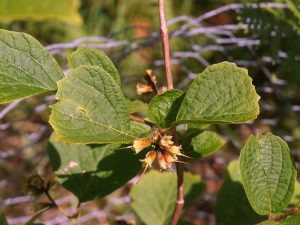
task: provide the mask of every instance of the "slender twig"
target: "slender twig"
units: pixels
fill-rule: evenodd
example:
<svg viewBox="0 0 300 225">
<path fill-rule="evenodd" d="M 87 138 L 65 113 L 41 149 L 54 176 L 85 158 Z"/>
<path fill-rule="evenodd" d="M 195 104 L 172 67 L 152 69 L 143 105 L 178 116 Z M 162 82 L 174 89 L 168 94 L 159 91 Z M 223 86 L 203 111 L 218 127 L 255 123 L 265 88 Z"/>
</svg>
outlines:
<svg viewBox="0 0 300 225">
<path fill-rule="evenodd" d="M 44 192 L 47 197 L 51 203 L 53 207 L 57 208 L 58 210 L 72 222 L 72 224 L 77 225 L 77 224 L 76 220 L 74 220 L 78 215 L 79 214 L 79 210 L 80 204 L 77 205 L 77 207 L 76 211 L 73 215 L 69 215 L 66 211 L 57 204 L 50 194 L 48 189 L 44 189 Z"/>
<path fill-rule="evenodd" d="M 152 127 L 155 125 L 155 124 L 142 118 L 132 115 L 130 115 L 130 119 L 134 121 L 148 125 Z"/>
<path fill-rule="evenodd" d="M 166 72 L 167 84 L 168 89 L 173 89 L 173 79 L 171 71 L 171 65 L 170 54 L 169 41 L 168 30 L 165 15 L 165 7 L 164 0 L 158 0 L 159 7 L 160 23 L 160 33 L 162 41 L 163 51 L 164 55 L 165 67 Z"/>
<path fill-rule="evenodd" d="M 180 218 L 182 209 L 184 204 L 184 195 L 183 178 L 183 167 L 180 163 L 176 163 L 177 177 L 177 197 L 175 209 L 174 209 L 171 222 L 171 225 L 177 225 L 178 222 Z"/>
<path fill-rule="evenodd" d="M 166 72 L 167 84 L 168 89 L 173 89 L 173 79 L 171 71 L 170 49 L 169 44 L 169 39 L 166 19 L 165 17 L 164 0 L 158 0 L 159 7 L 160 23 L 160 31 L 163 49 L 164 55 L 165 68 Z M 174 209 L 171 221 L 171 225 L 177 225 L 178 222 L 180 218 L 182 209 L 184 204 L 184 197 L 183 176 L 183 168 L 181 164 L 180 163 L 176 163 L 177 179 L 177 199 L 175 209 Z M 174 138 L 177 139 L 176 134 L 176 130 L 172 128 L 173 132 Z"/>
</svg>

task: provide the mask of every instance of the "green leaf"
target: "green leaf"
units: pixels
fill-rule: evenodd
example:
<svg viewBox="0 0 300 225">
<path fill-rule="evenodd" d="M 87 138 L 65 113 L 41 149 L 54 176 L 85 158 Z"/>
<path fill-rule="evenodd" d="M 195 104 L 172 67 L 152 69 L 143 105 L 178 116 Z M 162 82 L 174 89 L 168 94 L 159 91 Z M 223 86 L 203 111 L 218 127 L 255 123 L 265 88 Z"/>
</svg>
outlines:
<svg viewBox="0 0 300 225">
<path fill-rule="evenodd" d="M 32 20 L 36 21 L 51 20 L 55 19 L 56 20 L 60 20 L 70 24 L 81 25 L 82 21 L 81 17 L 78 11 L 79 4 L 79 0 L 41 0 L 43 1 L 35 0 L 13 0 L 15 1 L 7 0 L 1 0 L 0 9 L 0 21 L 7 22 L 19 20 Z"/>
<path fill-rule="evenodd" d="M 151 121 L 158 123 L 161 127 L 166 128 L 171 127 L 172 123 L 176 121 L 176 116 L 179 109 L 184 96 L 184 93 L 180 90 L 169 90 L 165 92 L 154 97 L 153 98 L 149 104 L 148 111 L 148 116 Z"/>
<path fill-rule="evenodd" d="M 4 213 L 0 213 L 0 225 L 9 225 L 5 217 Z"/>
<path fill-rule="evenodd" d="M 143 137 L 144 137 L 148 136 L 151 132 L 152 131 L 150 126 L 146 125 L 147 124 L 140 123 L 136 121 L 130 121 L 131 130 L 132 134 L 133 135 L 140 138 Z"/>
<path fill-rule="evenodd" d="M 121 146 L 117 144 L 105 145 L 93 145 L 71 144 L 67 144 L 63 142 L 58 142 L 54 135 L 53 135 L 50 140 L 48 151 L 49 158 L 54 171 L 59 178 L 60 183 L 67 189 L 76 195 L 81 202 L 84 202 L 97 199 L 102 198 L 114 191 L 126 183 L 138 173 L 141 168 L 141 164 L 139 161 L 137 156 L 131 151 L 127 149 L 123 149 L 115 150 Z"/>
<path fill-rule="evenodd" d="M 227 62 L 222 62 L 208 67 L 200 74 L 195 79 L 190 86 L 184 98 L 178 113 L 177 118 L 177 122 L 197 122 L 206 124 L 217 123 L 242 123 L 250 121 L 256 118 L 259 113 L 259 107 L 258 102 L 259 98 L 252 83 L 252 80 L 249 76 L 246 69 L 238 67 L 235 64 Z"/>
<path fill-rule="evenodd" d="M 56 90 L 57 86 L 56 82 L 63 78 L 63 73 L 58 64 L 50 54 L 38 41 L 28 34 L 4 30 L 0 30 L 0 103 L 6 103 L 18 99 L 42 93 Z"/>
<path fill-rule="evenodd" d="M 139 183 L 133 186 L 131 190 L 130 195 L 132 199 L 132 206 L 135 211 L 146 225 L 169 225 L 173 211 L 175 207 L 176 202 L 177 188 L 177 178 L 175 173 L 162 173 L 155 170 L 152 170 L 143 177 Z M 184 197 L 187 204 L 191 202 L 203 192 L 204 186 L 202 182 L 200 177 L 187 172 L 184 175 Z"/>
<path fill-rule="evenodd" d="M 175 173 L 162 173 L 152 170 L 144 176 L 138 184 L 133 186 L 130 193 L 132 200 L 132 206 L 135 211 L 146 225 L 169 225 L 172 214 L 175 206 L 176 200 L 176 192 L 177 194 L 176 185 L 176 177 Z"/>
<path fill-rule="evenodd" d="M 293 194 L 295 183 L 296 172 L 293 160 L 291 157 L 289 148 L 285 141 L 270 133 L 265 134 L 267 135 L 262 135 L 250 136 L 242 150 L 240 156 L 240 162 L 243 185 L 250 203 L 254 210 L 261 215 L 267 215 L 272 212 L 281 212 L 288 204 Z"/>
<path fill-rule="evenodd" d="M 300 214 L 294 214 L 296 215 L 292 215 L 283 220 L 279 222 L 279 225 L 299 225 L 300 223 Z"/>
<path fill-rule="evenodd" d="M 71 70 L 69 75 L 58 83 L 58 91 L 56 97 L 59 102 L 51 106 L 52 110 L 50 118 L 50 123 L 56 132 L 58 140 L 63 140 L 69 143 L 127 143 L 137 138 L 132 134 L 128 112 L 125 100 L 120 88 L 112 77 L 101 68 L 96 66 L 81 66 L 81 67 Z"/>
<path fill-rule="evenodd" d="M 196 129 L 190 129 L 192 130 L 188 130 L 184 138 L 183 143 L 183 148 L 188 156 L 190 156 L 194 158 L 198 158 L 207 156 L 213 153 L 223 146 L 225 142 L 217 133 L 210 131 L 205 131 L 201 132 L 200 130 Z"/>
<path fill-rule="evenodd" d="M 138 100 L 134 100 L 126 99 L 126 103 L 128 108 L 129 114 L 135 113 L 139 112 L 140 113 L 146 112 L 148 108 L 147 104 L 146 104 L 143 102 Z"/>
<path fill-rule="evenodd" d="M 116 83 L 120 85 L 121 83 L 119 74 L 116 68 L 108 56 L 103 52 L 97 49 L 84 47 L 79 47 L 76 51 L 72 52 L 68 57 L 68 59 L 69 63 L 72 68 L 76 68 L 81 66 L 84 65 L 94 66 L 98 66 L 100 67 L 115 79 Z"/>
<path fill-rule="evenodd" d="M 233 160 L 235 161 L 231 161 L 227 168 L 227 171 L 224 182 L 217 196 L 216 207 L 215 216 L 216 214 L 216 225 L 253 225 L 265 219 L 265 216 L 258 216 L 252 208 L 248 200 L 242 185 L 241 180 L 240 169 L 238 160 Z"/>
<path fill-rule="evenodd" d="M 273 221 L 263 221 L 262 224 L 265 225 L 281 225 L 277 222 Z"/>
<path fill-rule="evenodd" d="M 204 192 L 205 188 L 205 184 L 201 181 L 201 177 L 199 175 L 195 175 L 191 173 L 187 172 L 184 172 L 184 195 L 185 205 L 186 205 L 192 202 L 200 195 Z"/>
</svg>

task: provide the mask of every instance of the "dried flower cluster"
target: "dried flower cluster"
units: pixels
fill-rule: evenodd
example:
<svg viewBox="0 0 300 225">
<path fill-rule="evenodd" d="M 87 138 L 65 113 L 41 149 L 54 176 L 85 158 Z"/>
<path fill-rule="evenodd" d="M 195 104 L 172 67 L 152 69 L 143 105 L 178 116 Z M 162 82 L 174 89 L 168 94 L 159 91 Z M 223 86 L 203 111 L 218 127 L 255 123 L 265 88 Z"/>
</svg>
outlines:
<svg viewBox="0 0 300 225">
<path fill-rule="evenodd" d="M 141 160 L 145 165 L 145 169 L 149 168 L 147 167 L 152 167 L 152 165 L 155 159 L 157 160 L 158 167 L 162 170 L 168 170 L 168 171 L 172 170 L 173 163 L 176 162 L 181 162 L 179 161 L 178 160 L 178 156 L 185 156 L 180 152 L 181 148 L 181 146 L 176 146 L 172 140 L 173 137 L 169 135 L 163 135 L 161 131 L 159 130 L 153 133 L 150 137 L 138 139 L 134 141 L 133 146 L 133 150 L 137 153 L 138 153 L 144 149 L 150 147 L 153 149 L 148 152 L 143 160 Z"/>
</svg>

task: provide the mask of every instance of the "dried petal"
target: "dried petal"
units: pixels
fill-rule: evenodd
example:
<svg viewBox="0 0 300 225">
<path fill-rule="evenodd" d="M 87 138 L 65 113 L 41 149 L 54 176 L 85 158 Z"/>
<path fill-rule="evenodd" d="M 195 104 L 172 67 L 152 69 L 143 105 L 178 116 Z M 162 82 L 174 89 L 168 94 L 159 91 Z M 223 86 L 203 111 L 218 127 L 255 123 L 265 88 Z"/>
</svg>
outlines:
<svg viewBox="0 0 300 225">
<path fill-rule="evenodd" d="M 162 153 L 164 158 L 167 163 L 167 164 L 171 164 L 177 161 L 177 157 L 175 156 L 174 158 L 171 154 L 164 152 L 166 153 Z"/>
<path fill-rule="evenodd" d="M 150 85 L 138 83 L 136 86 L 138 96 L 139 95 L 143 95 L 141 94 L 152 92 L 153 90 L 152 86 Z"/>
<path fill-rule="evenodd" d="M 142 139 L 138 139 L 134 140 L 133 144 L 133 148 L 136 153 L 138 153 L 142 150 L 150 146 L 151 145 L 151 141 L 147 138 L 140 138 Z"/>
<path fill-rule="evenodd" d="M 159 151 L 157 153 L 157 161 L 160 168 L 164 170 L 170 169 L 171 165 L 166 162 L 165 158 L 164 158 L 162 153 Z"/>
<path fill-rule="evenodd" d="M 146 165 L 147 166 L 152 167 L 152 164 L 154 160 L 156 157 L 156 151 L 152 150 L 148 152 L 143 160 L 140 160 L 140 161 L 145 163 Z"/>
<path fill-rule="evenodd" d="M 180 151 L 181 150 L 181 146 L 177 146 L 174 145 L 170 146 L 166 146 L 165 149 L 166 150 L 174 156 L 175 154 L 175 156 L 177 155 L 181 156 L 182 155 Z"/>
<path fill-rule="evenodd" d="M 175 143 L 171 140 L 172 138 L 172 136 L 163 136 L 163 137 L 160 141 L 160 145 L 164 147 L 168 147 L 173 145 Z"/>
</svg>

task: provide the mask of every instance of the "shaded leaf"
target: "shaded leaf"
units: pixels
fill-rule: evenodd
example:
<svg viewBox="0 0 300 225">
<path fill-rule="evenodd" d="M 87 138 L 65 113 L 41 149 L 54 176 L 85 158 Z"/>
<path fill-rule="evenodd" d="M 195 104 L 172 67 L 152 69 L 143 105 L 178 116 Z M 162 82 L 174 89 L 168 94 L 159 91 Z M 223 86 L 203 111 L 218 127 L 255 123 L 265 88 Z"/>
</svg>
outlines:
<svg viewBox="0 0 300 225">
<path fill-rule="evenodd" d="M 253 225 L 265 219 L 265 216 L 261 216 L 255 213 L 250 204 L 248 200 L 242 185 L 241 180 L 239 164 L 239 160 L 231 161 L 227 168 L 227 173 L 223 184 L 217 196 L 216 207 L 215 216 L 216 214 L 216 225 Z"/>
<path fill-rule="evenodd" d="M 201 181 L 201 177 L 199 175 L 195 175 L 191 173 L 187 172 L 184 172 L 184 195 L 185 205 L 186 205 L 194 201 L 197 197 L 201 195 L 205 189 L 205 184 Z"/>
<path fill-rule="evenodd" d="M 224 140 L 216 133 L 212 131 L 205 131 L 201 132 L 200 130 L 196 129 L 190 129 L 192 130 L 188 130 L 183 140 L 183 148 L 186 154 L 191 157 L 196 158 L 204 157 L 209 155 L 213 153 L 223 146 L 225 144 L 225 140 Z"/>
<path fill-rule="evenodd" d="M 114 191 L 126 183 L 138 173 L 141 168 L 141 165 L 136 155 L 131 151 L 127 149 L 115 150 L 121 147 L 117 144 L 105 145 L 97 145 L 67 144 L 66 143 L 57 141 L 54 135 L 53 135 L 50 140 L 48 151 L 49 158 L 54 171 L 59 178 L 60 183 L 67 189 L 76 195 L 81 202 L 84 202 L 97 199 L 102 198 Z"/>
<path fill-rule="evenodd" d="M 132 133 L 130 125 L 130 121 L 125 100 L 120 88 L 109 74 L 99 67 L 95 66 L 82 66 L 71 71 L 69 75 L 58 83 L 58 91 L 56 97 L 59 102 L 51 106 L 52 110 L 50 118 L 50 123 L 54 129 L 59 140 L 64 140 L 69 143 L 127 143 L 137 138 Z"/>
<path fill-rule="evenodd" d="M 242 123 L 250 121 L 256 118 L 259 113 L 259 107 L 258 102 L 259 98 L 252 83 L 252 80 L 249 76 L 246 69 L 238 67 L 235 64 L 227 62 L 223 62 L 209 66 L 200 74 L 195 79 L 190 86 L 184 98 L 178 113 L 177 118 L 177 122 L 198 122 L 206 124 L 217 123 Z"/>
<path fill-rule="evenodd" d="M 0 225 L 9 225 L 4 214 L 5 213 L 0 213 Z"/>
<path fill-rule="evenodd" d="M 285 141 L 278 137 L 270 133 L 263 135 L 250 136 L 242 150 L 240 156 L 240 162 L 243 185 L 250 203 L 255 211 L 259 214 L 263 215 L 267 215 L 272 212 L 281 212 L 288 204 L 293 194 L 295 183 L 296 172 L 294 164 L 290 154 L 289 148 Z"/>
<path fill-rule="evenodd" d="M 98 66 L 100 67 L 110 75 L 113 77 L 117 84 L 121 85 L 120 76 L 116 68 L 110 59 L 104 52 L 94 48 L 80 47 L 75 51 L 73 52 L 68 56 L 68 59 L 69 63 L 72 68 L 76 68 L 83 65 L 92 66 Z"/>
<path fill-rule="evenodd" d="M 43 1 L 35 0 L 13 0 L 15 1 L 7 0 L 1 0 L 0 9 L 0 21 L 7 22 L 18 20 L 33 20 L 35 21 L 52 20 L 54 19 L 63 21 L 67 23 L 79 25 L 83 22 L 78 11 L 79 4 L 79 0 L 41 0 Z"/>
<path fill-rule="evenodd" d="M 24 33 L 14 32 L 0 29 L 0 103 L 6 103 L 18 99 L 42 93 L 56 90 L 57 86 L 56 82 L 63 78 L 63 73 L 57 62 L 55 60 L 50 54 L 36 39 L 29 35 Z"/>
<path fill-rule="evenodd" d="M 172 123 L 176 121 L 176 116 L 179 109 L 184 96 L 184 93 L 180 90 L 169 90 L 165 92 L 154 97 L 153 98 L 149 104 L 148 109 L 148 116 L 151 121 L 158 123 L 161 127 L 166 128 L 171 127 Z"/>
</svg>

